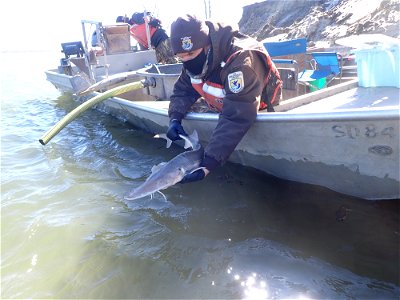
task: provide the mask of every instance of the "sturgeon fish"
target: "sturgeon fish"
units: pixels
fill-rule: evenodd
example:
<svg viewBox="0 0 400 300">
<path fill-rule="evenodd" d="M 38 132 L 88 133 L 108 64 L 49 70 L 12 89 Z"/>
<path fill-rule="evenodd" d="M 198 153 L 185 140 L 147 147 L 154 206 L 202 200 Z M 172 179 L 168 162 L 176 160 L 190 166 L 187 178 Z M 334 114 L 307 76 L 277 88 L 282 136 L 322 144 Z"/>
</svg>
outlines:
<svg viewBox="0 0 400 300">
<path fill-rule="evenodd" d="M 185 142 L 184 149 L 192 148 L 192 150 L 185 151 L 176 156 L 168 162 L 161 163 L 152 167 L 152 172 L 145 182 L 138 187 L 132 190 L 125 198 L 127 200 L 133 200 L 153 194 L 174 185 L 182 180 L 184 176 L 193 172 L 201 168 L 200 165 L 204 153 L 204 149 L 199 142 L 198 135 L 195 129 L 192 134 L 188 136 L 179 135 Z M 167 140 L 167 149 L 172 144 L 171 140 L 167 138 L 165 134 L 157 134 L 155 138 L 163 138 Z"/>
<path fill-rule="evenodd" d="M 111 86 L 119 84 L 130 79 L 133 79 L 138 77 L 136 71 L 133 71 L 129 72 L 124 72 L 111 75 L 107 78 L 104 79 L 90 86 L 86 89 L 78 93 L 78 96 L 82 96 L 105 88 L 109 88 Z"/>
</svg>

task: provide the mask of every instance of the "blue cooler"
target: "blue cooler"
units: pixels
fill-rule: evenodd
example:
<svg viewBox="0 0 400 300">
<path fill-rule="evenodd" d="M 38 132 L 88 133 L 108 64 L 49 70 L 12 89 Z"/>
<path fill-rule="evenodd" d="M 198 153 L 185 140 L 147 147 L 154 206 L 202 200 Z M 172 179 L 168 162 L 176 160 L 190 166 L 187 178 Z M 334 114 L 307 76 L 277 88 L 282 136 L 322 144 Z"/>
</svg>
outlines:
<svg viewBox="0 0 400 300">
<path fill-rule="evenodd" d="M 359 86 L 364 87 L 395 87 L 400 88 L 400 59 L 399 52 L 400 44 L 395 45 L 385 46 L 379 46 L 371 48 L 358 50 L 355 51 L 356 56 L 357 70 L 359 81 Z"/>
</svg>

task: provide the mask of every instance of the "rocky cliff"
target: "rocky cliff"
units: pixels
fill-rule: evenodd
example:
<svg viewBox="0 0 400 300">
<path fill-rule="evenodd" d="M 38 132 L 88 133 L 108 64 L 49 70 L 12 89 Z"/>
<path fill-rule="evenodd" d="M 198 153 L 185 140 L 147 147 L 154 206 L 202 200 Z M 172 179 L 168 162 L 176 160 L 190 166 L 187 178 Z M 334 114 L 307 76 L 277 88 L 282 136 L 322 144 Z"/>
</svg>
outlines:
<svg viewBox="0 0 400 300">
<path fill-rule="evenodd" d="M 400 16 L 400 0 L 268 0 L 243 7 L 243 14 L 238 26 L 242 32 L 254 37 L 261 41 L 266 39 L 281 40 L 306 37 L 308 41 L 325 41 L 333 44 L 336 39 L 356 34 L 367 33 L 381 33 L 392 37 L 399 38 Z"/>
</svg>

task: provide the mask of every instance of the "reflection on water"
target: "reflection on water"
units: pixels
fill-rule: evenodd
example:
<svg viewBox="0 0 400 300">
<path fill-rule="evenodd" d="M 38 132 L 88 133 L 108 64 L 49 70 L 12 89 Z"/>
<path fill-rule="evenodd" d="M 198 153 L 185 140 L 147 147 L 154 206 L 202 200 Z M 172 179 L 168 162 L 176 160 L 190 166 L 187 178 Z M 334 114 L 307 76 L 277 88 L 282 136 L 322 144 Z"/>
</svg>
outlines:
<svg viewBox="0 0 400 300">
<path fill-rule="evenodd" d="M 20 100 L 18 106 L 8 102 L 2 106 L 2 191 L 2 249 L 1 262 L 2 298 L 148 298 L 278 299 L 399 299 L 399 201 L 365 201 L 341 195 L 319 187 L 284 181 L 230 163 L 211 174 L 202 182 L 184 185 L 178 184 L 164 191 L 166 199 L 158 194 L 133 201 L 124 201 L 123 196 L 146 179 L 152 166 L 172 158 L 183 150 L 176 146 L 166 150 L 164 142 L 121 122 L 94 111 L 87 112 L 65 128 L 47 146 L 41 146 L 37 139 L 58 120 L 77 105 L 69 97 L 63 97 L 54 100 L 43 98 L 33 101 Z"/>
<path fill-rule="evenodd" d="M 240 286 L 244 289 L 243 290 L 244 299 L 267 299 L 272 298 L 272 295 L 269 295 L 267 287 L 267 284 L 265 280 L 258 280 L 257 275 L 256 273 L 252 273 L 252 274 L 242 279 L 238 273 L 233 276 L 234 280 L 240 282 Z M 233 270 L 234 269 L 230 267 L 227 271 L 228 274 L 231 274 Z M 213 284 L 214 286 L 214 281 Z"/>
</svg>

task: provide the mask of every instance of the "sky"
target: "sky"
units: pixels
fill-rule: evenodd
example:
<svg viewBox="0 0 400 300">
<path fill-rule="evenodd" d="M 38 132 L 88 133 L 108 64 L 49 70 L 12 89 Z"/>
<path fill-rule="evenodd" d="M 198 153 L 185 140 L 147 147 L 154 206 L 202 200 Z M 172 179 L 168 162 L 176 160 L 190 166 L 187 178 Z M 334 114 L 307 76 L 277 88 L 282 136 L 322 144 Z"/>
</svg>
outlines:
<svg viewBox="0 0 400 300">
<path fill-rule="evenodd" d="M 169 35 L 170 25 L 174 19 L 187 13 L 195 14 L 200 18 L 205 18 L 204 0 L 114 0 L 110 1 L 96 0 L 15 0 L 11 1 L 1 1 L 0 8 L 0 32 L 2 40 L 0 44 L 0 51 L 59 50 L 61 43 L 75 41 L 83 39 L 80 20 L 87 20 L 100 21 L 104 24 L 113 23 L 118 15 L 126 15 L 130 17 L 134 12 L 150 11 L 161 20 L 164 28 Z M 210 1 L 211 11 L 211 18 L 217 20 L 236 25 L 241 18 L 243 6 L 262 1 L 246 0 L 205 0 Z"/>
</svg>

